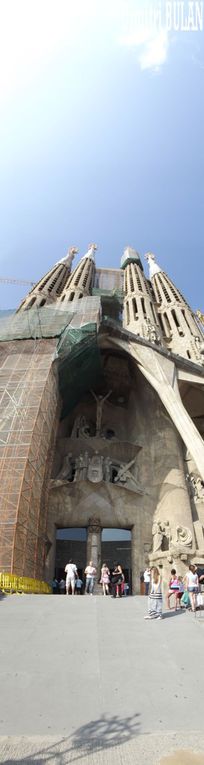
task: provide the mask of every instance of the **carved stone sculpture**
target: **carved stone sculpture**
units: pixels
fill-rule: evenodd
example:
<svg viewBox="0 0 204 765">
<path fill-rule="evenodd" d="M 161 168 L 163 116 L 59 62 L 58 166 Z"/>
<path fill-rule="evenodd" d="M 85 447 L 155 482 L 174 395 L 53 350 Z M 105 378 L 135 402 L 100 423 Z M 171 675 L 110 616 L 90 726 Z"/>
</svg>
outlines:
<svg viewBox="0 0 204 765">
<path fill-rule="evenodd" d="M 111 390 L 104 396 L 101 395 L 97 396 L 92 389 L 91 392 L 96 402 L 96 437 L 100 437 L 101 435 L 102 416 L 103 408 L 104 404 L 106 400 L 111 394 Z"/>
<path fill-rule="evenodd" d="M 97 483 L 103 480 L 103 465 L 104 457 L 99 454 L 97 450 L 95 453 L 89 460 L 87 475 L 88 479 L 93 483 Z"/>
<path fill-rule="evenodd" d="M 195 336 L 194 339 L 195 345 L 198 352 L 198 356 L 199 360 L 201 360 L 203 364 L 204 362 L 204 360 L 203 356 L 204 352 L 204 343 L 199 336 Z"/>
<path fill-rule="evenodd" d="M 135 458 L 128 463 L 122 463 L 118 471 L 117 475 L 114 479 L 114 483 L 123 483 L 121 484 L 127 483 L 128 479 L 134 482 L 137 487 L 138 485 L 136 479 L 130 471 L 130 468 L 135 464 L 135 460 L 136 458 Z"/>
<path fill-rule="evenodd" d="M 204 500 L 204 483 L 200 477 L 199 476 L 195 477 L 192 473 L 189 477 L 189 480 L 192 488 L 192 492 L 194 496 L 195 502 L 202 499 Z"/>
<path fill-rule="evenodd" d="M 161 521 L 159 520 L 155 520 L 154 519 L 152 528 L 153 544 L 153 552 L 156 552 L 161 550 L 163 537 L 163 529 L 161 525 Z"/>
<path fill-rule="evenodd" d="M 158 330 L 148 317 L 146 320 L 147 328 L 147 335 L 150 342 L 157 344 L 161 343 L 161 338 L 160 334 Z"/>
<path fill-rule="evenodd" d="M 81 438 L 79 437 L 85 438 L 89 438 L 90 434 L 90 429 L 88 424 L 84 415 L 78 415 L 75 420 L 72 431 L 71 436 L 71 438 Z"/>
<path fill-rule="evenodd" d="M 84 479 L 84 457 L 82 453 L 80 453 L 80 455 L 76 458 L 75 465 L 75 472 L 74 481 L 80 481 Z"/>
<path fill-rule="evenodd" d="M 191 530 L 186 527 L 180 526 L 176 526 L 171 529 L 170 548 L 169 552 L 175 559 L 181 555 L 189 555 L 189 548 L 191 547 L 193 539 Z"/>
<path fill-rule="evenodd" d="M 56 480 L 66 480 L 70 481 L 72 477 L 72 472 L 73 470 L 71 461 L 72 455 L 72 453 L 70 453 L 64 457 L 61 469 L 56 477 Z"/>
<path fill-rule="evenodd" d="M 187 527 L 177 526 L 171 529 L 171 547 L 175 545 L 181 545 L 188 546 L 192 544 L 192 532 Z"/>
</svg>

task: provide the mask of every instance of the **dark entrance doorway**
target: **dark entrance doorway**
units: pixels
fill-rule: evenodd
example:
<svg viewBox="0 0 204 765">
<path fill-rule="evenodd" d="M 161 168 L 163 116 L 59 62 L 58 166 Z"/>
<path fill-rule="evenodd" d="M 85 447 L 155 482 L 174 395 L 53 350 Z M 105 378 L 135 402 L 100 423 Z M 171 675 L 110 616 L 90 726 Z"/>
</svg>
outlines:
<svg viewBox="0 0 204 765">
<path fill-rule="evenodd" d="M 117 562 L 121 564 L 125 578 L 125 582 L 129 587 L 129 593 L 131 593 L 132 582 L 131 559 L 131 531 L 128 529 L 108 528 L 104 528 L 102 532 L 101 551 L 101 563 L 106 562 L 110 570 L 114 568 L 114 564 Z"/>
<path fill-rule="evenodd" d="M 64 570 L 67 563 L 68 563 L 71 558 L 77 567 L 79 576 L 83 581 L 84 575 L 84 570 L 86 566 L 86 550 L 87 528 L 79 528 L 61 528 L 56 530 L 56 552 L 55 575 L 59 582 L 63 577 L 65 580 L 65 574 Z"/>
</svg>

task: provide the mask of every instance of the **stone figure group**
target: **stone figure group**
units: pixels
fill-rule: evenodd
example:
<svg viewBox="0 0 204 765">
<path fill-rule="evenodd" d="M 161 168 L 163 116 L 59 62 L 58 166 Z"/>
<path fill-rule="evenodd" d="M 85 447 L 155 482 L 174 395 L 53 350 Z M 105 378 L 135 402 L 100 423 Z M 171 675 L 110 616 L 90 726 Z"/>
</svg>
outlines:
<svg viewBox="0 0 204 765">
<path fill-rule="evenodd" d="M 119 463 L 115 461 L 113 462 L 110 457 L 101 455 L 97 450 L 90 456 L 87 450 L 85 452 L 80 454 L 74 458 L 71 452 L 64 456 L 62 466 L 55 480 L 60 481 L 76 482 L 88 480 L 94 483 L 97 483 L 101 481 L 111 482 L 122 487 L 128 488 L 135 490 L 139 493 L 143 493 L 142 488 L 137 482 L 135 477 L 130 470 L 135 463 L 135 458 L 128 463 Z"/>
<path fill-rule="evenodd" d="M 152 528 L 153 544 L 153 553 L 161 551 L 164 543 L 165 543 L 165 549 L 169 549 L 171 551 L 177 550 L 182 552 L 185 548 L 185 547 L 189 547 L 192 543 L 192 535 L 191 531 L 187 527 L 179 526 L 170 527 L 169 521 L 166 521 L 162 524 L 160 520 L 154 520 Z"/>
</svg>

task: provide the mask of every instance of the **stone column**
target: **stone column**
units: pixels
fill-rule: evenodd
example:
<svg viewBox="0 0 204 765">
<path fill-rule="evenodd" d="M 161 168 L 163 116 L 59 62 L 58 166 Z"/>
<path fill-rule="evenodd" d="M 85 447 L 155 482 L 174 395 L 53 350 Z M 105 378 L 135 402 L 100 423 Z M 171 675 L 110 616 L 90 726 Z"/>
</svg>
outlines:
<svg viewBox="0 0 204 765">
<path fill-rule="evenodd" d="M 97 577 L 101 576 L 100 575 L 101 561 L 101 530 L 102 532 L 101 526 L 100 519 L 95 517 L 91 517 L 88 522 L 87 535 L 87 564 L 92 559 L 93 564 L 97 570 Z"/>
<path fill-rule="evenodd" d="M 144 553 L 141 535 L 141 518 L 138 512 L 138 518 L 131 531 L 131 547 L 132 569 L 132 595 L 140 594 L 140 574 L 144 567 Z"/>
</svg>

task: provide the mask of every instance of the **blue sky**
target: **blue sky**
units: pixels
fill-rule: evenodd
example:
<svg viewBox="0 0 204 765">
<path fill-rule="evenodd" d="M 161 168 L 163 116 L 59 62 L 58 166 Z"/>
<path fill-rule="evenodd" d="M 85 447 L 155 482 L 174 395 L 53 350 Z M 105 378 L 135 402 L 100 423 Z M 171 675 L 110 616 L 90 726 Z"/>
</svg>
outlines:
<svg viewBox="0 0 204 765">
<path fill-rule="evenodd" d="M 0 239 L 0 275 L 37 281 L 57 260 L 65 255 L 70 244 L 78 246 L 80 255 L 84 254 L 90 241 L 98 243 L 97 262 L 99 266 L 119 267 L 123 249 L 128 244 L 136 248 L 142 257 L 147 250 L 153 250 L 159 263 L 169 274 L 194 308 L 204 309 L 203 287 L 204 201 L 204 99 L 204 32 L 184 33 L 138 25 L 135 12 L 144 5 L 140 0 L 40 0 L 2 0 L 0 42 L 0 144 L 1 166 L 0 204 L 1 216 Z M 26 288 L 0 285 L 0 308 L 15 307 L 26 292 Z"/>
</svg>

